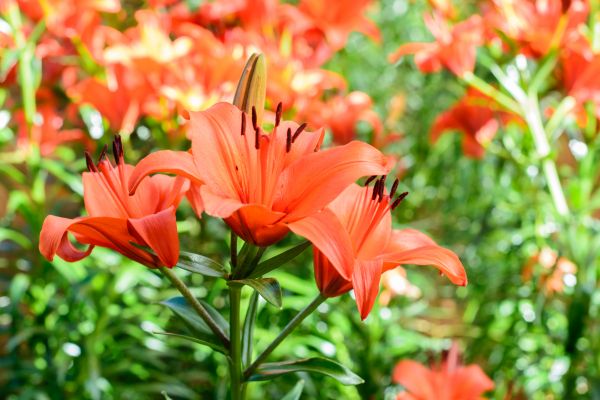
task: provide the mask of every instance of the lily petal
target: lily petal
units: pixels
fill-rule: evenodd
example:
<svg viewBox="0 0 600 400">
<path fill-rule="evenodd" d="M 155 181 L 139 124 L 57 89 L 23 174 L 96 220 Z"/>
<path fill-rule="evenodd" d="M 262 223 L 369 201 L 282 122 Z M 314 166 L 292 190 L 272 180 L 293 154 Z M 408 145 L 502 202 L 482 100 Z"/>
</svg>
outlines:
<svg viewBox="0 0 600 400">
<path fill-rule="evenodd" d="M 324 210 L 311 216 L 302 219 L 288 224 L 289 228 L 295 233 L 311 241 L 315 247 L 320 250 L 344 279 L 350 280 L 352 275 L 354 264 L 354 253 L 351 241 L 346 231 L 337 218 L 329 209 Z"/>
<path fill-rule="evenodd" d="M 188 152 L 164 150 L 151 153 L 139 162 L 131 174 L 129 181 L 129 189 L 130 193 L 134 193 L 145 176 L 158 172 L 175 174 L 189 179 L 195 183 L 202 183 L 199 177 L 200 176 L 192 155 Z"/>
<path fill-rule="evenodd" d="M 78 261 L 88 256 L 93 249 L 94 245 L 89 245 L 85 251 L 78 250 L 72 245 L 68 238 L 68 230 L 72 225 L 77 223 L 78 219 L 70 219 L 49 215 L 44 221 L 40 234 L 39 251 L 47 260 L 52 261 L 56 254 L 66 261 L 71 262 Z"/>
<path fill-rule="evenodd" d="M 383 263 L 381 259 L 375 259 L 371 260 L 357 260 L 354 266 L 352 281 L 357 304 L 362 320 L 366 319 L 373 306 L 379 290 L 381 276 Z"/>
<path fill-rule="evenodd" d="M 285 219 L 290 222 L 304 217 L 322 209 L 341 193 L 347 187 L 361 177 L 371 175 L 383 175 L 389 172 L 394 163 L 377 149 L 363 142 L 354 141 L 343 146 L 333 148 L 307 155 L 300 160 L 294 163 L 281 175 L 281 200 L 273 207 L 278 210 L 289 209 L 291 211 Z"/>
<path fill-rule="evenodd" d="M 411 360 L 404 360 L 399 362 L 394 369 L 392 377 L 394 383 L 400 383 L 406 390 L 419 399 L 437 399 L 435 387 L 432 387 L 435 377 L 435 373 L 419 363 Z"/>
<path fill-rule="evenodd" d="M 179 241 L 177 231 L 175 211 L 175 207 L 170 207 L 158 213 L 135 219 L 130 219 L 127 221 L 129 229 L 133 236 L 139 237 L 156 253 L 162 264 L 168 267 L 172 267 L 177 263 L 179 256 Z"/>
<path fill-rule="evenodd" d="M 425 235 L 415 230 L 408 229 L 393 232 L 391 240 L 387 250 L 381 257 L 384 261 L 384 270 L 388 270 L 402 264 L 431 265 L 436 267 L 445 275 L 449 278 L 452 283 L 463 286 L 467 285 L 467 276 L 461 261 L 455 253 L 438 245 L 432 240 Z"/>
</svg>

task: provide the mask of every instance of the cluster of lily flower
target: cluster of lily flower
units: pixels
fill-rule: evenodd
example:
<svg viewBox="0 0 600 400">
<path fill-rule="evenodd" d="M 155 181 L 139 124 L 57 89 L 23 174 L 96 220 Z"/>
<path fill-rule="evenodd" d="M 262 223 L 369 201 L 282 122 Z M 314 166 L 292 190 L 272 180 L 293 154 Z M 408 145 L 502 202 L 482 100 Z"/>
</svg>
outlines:
<svg viewBox="0 0 600 400">
<path fill-rule="evenodd" d="M 600 115 L 600 53 L 594 40 L 595 30 L 588 22 L 590 15 L 590 2 L 586 0 L 563 1 L 559 0 L 492 0 L 480 2 L 480 12 L 460 21 L 453 3 L 448 0 L 431 0 L 434 10 L 424 16 L 425 24 L 434 37 L 434 42 L 419 42 L 403 44 L 395 53 L 390 55 L 390 61 L 395 62 L 412 53 L 416 64 L 423 73 L 431 73 L 446 69 L 472 87 L 457 103 L 436 119 L 431 131 L 431 138 L 434 142 L 445 131 L 454 130 L 464 134 L 463 149 L 465 155 L 475 158 L 483 157 L 487 146 L 502 124 L 512 122 L 521 123 L 521 118 L 489 96 L 473 88 L 473 74 L 475 70 L 478 49 L 486 49 L 488 61 L 494 57 L 506 60 L 523 61 L 527 59 L 542 63 L 554 57 L 557 66 L 551 89 L 558 91 L 563 97 L 567 96 L 573 99 L 572 114 L 580 127 L 585 127 L 589 119 L 598 119 Z M 585 103 L 591 104 L 591 110 L 587 113 Z M 554 109 L 547 109 L 548 113 L 554 113 Z M 485 64 L 484 56 L 480 59 Z"/>
<path fill-rule="evenodd" d="M 24 128 L 26 120 L 33 125 L 31 131 L 20 129 L 18 146 L 25 149 L 30 144 L 38 146 L 44 155 L 51 155 L 58 144 L 68 141 L 82 141 L 89 148 L 93 143 L 82 128 L 84 124 L 77 112 L 80 106 L 92 106 L 108 121 L 111 131 L 127 135 L 133 132 L 141 118 L 150 118 L 159 122 L 169 135 L 176 135 L 187 129 L 184 121 L 176 117 L 185 110 L 200 111 L 219 101 L 231 99 L 239 73 L 249 55 L 258 51 L 266 55 L 269 73 L 267 97 L 272 112 L 278 101 L 284 101 L 283 107 L 314 128 L 324 126 L 331 130 L 334 141 L 343 144 L 355 139 L 357 122 L 364 119 L 373 129 L 373 143 L 384 144 L 399 138 L 396 134 L 384 134 L 384 124 L 373 110 L 371 98 L 364 92 L 349 92 L 344 77 L 321 67 L 335 52 L 343 48 L 351 32 L 360 30 L 378 42 L 379 33 L 375 25 L 363 15 L 371 0 L 326 2 L 303 0 L 294 5 L 274 0 L 221 0 L 201 3 L 197 8 L 184 2 L 168 0 L 150 0 L 145 8 L 133 12 L 118 0 L 81 1 L 59 0 L 40 1 L 26 0 L 7 0 L 0 7 L 0 13 L 9 24 L 0 27 L 0 53 L 6 61 L 0 71 L 0 84 L 10 89 L 18 79 L 17 59 L 25 44 L 35 46 L 34 58 L 43 64 L 37 96 L 37 117 L 29 116 L 22 110 L 16 111 L 14 121 Z M 19 108 L 9 100 L 8 108 Z"/>
</svg>

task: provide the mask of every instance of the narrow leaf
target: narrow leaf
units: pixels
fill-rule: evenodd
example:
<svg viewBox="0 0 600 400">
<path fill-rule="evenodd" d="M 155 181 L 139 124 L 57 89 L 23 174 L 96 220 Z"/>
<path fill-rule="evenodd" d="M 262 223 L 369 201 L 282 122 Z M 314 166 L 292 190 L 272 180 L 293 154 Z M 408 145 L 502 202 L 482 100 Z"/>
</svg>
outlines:
<svg viewBox="0 0 600 400">
<path fill-rule="evenodd" d="M 252 272 L 249 277 L 252 278 L 257 278 L 262 276 L 283 265 L 298 256 L 306 249 L 312 244 L 308 240 L 298 245 L 273 257 L 258 264 L 258 265 Z"/>
<path fill-rule="evenodd" d="M 205 342 L 216 350 L 223 349 L 220 339 L 216 337 L 208 326 L 203 320 L 186 301 L 182 296 L 176 296 L 160 303 L 166 306 L 178 316 L 186 325 L 198 340 Z M 199 301 L 206 309 L 212 318 L 221 328 L 226 335 L 229 336 L 229 325 L 225 319 L 220 314 L 220 313 L 207 303 L 200 300 Z"/>
<path fill-rule="evenodd" d="M 228 351 L 221 345 L 215 345 L 214 341 L 209 341 L 205 340 L 201 337 L 194 337 L 186 335 L 168 332 L 153 332 L 154 334 L 161 335 L 170 336 L 193 342 L 207 346 L 211 348 L 224 354 Z"/>
<path fill-rule="evenodd" d="M 294 372 L 303 371 L 323 374 L 333 378 L 345 385 L 356 385 L 364 383 L 364 380 L 344 366 L 334 361 L 328 359 L 315 357 L 317 358 L 303 359 L 292 361 L 269 363 L 262 364 L 249 379 L 249 381 L 255 381 L 270 380 L 282 375 Z"/>
<path fill-rule="evenodd" d="M 281 400 L 296 400 L 300 399 L 304 386 L 305 382 L 304 380 L 300 380 L 294 387 L 291 391 L 286 394 Z"/>
<path fill-rule="evenodd" d="M 243 328 L 242 339 L 242 361 L 244 366 L 248 366 L 252 361 L 252 348 L 254 327 L 258 305 L 258 292 L 254 290 L 250 299 L 244 322 Z"/>
<path fill-rule="evenodd" d="M 190 272 L 212 277 L 223 277 L 228 273 L 224 266 L 209 258 L 202 255 L 186 252 L 180 252 L 180 259 L 176 266 Z"/>
<path fill-rule="evenodd" d="M 238 284 L 247 285 L 251 287 L 259 293 L 265 300 L 280 309 L 282 305 L 282 291 L 278 281 L 273 278 L 261 278 L 259 279 L 246 279 L 230 281 L 229 284 Z"/>
<path fill-rule="evenodd" d="M 254 106 L 257 114 L 257 120 L 259 125 L 261 124 L 266 94 L 266 66 L 265 57 L 261 54 L 252 54 L 248 60 L 240 78 L 234 97 L 233 104 L 250 115 Z"/>
</svg>

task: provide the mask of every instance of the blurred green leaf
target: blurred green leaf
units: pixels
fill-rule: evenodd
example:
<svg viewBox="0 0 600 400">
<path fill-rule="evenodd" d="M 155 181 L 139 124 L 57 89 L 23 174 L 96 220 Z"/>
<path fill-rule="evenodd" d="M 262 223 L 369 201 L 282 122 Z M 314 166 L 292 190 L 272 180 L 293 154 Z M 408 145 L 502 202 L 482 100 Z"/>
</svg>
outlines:
<svg viewBox="0 0 600 400">
<path fill-rule="evenodd" d="M 300 380 L 294 387 L 291 391 L 286 394 L 281 400 L 296 400 L 300 399 L 304 386 L 305 382 L 304 380 Z"/>
<path fill-rule="evenodd" d="M 203 339 L 203 336 L 196 337 L 180 334 L 168 332 L 153 332 L 154 334 L 175 337 L 184 340 L 204 345 L 213 348 L 213 349 L 227 355 L 227 350 L 222 346 L 215 346 L 214 341 L 208 341 Z"/>
<path fill-rule="evenodd" d="M 215 336 L 211 330 L 201 317 L 197 315 L 193 309 L 182 296 L 176 296 L 160 303 L 165 305 L 179 317 L 193 333 L 197 339 L 203 342 L 219 352 L 226 353 L 219 338 Z M 211 306 L 205 302 L 199 300 L 215 321 L 228 336 L 229 333 L 229 323 Z"/>
<path fill-rule="evenodd" d="M 316 357 L 314 358 L 304 359 L 289 361 L 262 364 L 249 379 L 249 381 L 256 381 L 269 380 L 288 373 L 303 371 L 323 374 L 333 378 L 345 385 L 358 385 L 364 383 L 364 380 L 344 366 L 334 361 L 323 358 Z"/>
<path fill-rule="evenodd" d="M 242 361 L 244 366 L 249 365 L 252 361 L 252 352 L 254 336 L 254 326 L 256 319 L 256 315 L 258 307 L 258 292 L 255 290 L 250 298 L 246 314 L 243 327 L 242 340 Z"/>
</svg>

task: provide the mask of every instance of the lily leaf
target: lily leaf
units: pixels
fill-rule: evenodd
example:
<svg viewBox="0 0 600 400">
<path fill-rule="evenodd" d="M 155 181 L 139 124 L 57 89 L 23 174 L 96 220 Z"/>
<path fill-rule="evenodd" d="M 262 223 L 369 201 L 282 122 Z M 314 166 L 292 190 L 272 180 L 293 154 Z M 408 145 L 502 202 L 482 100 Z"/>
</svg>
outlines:
<svg viewBox="0 0 600 400">
<path fill-rule="evenodd" d="M 244 322 L 243 328 L 242 341 L 242 360 L 244 367 L 250 364 L 252 360 L 252 350 L 254 327 L 258 305 L 258 292 L 254 290 L 250 299 Z"/>
<path fill-rule="evenodd" d="M 286 263 L 290 261 L 299 255 L 307 248 L 312 244 L 308 240 L 296 246 L 273 257 L 258 264 L 256 268 L 252 271 L 249 277 L 252 278 L 257 278 L 262 276 Z"/>
<path fill-rule="evenodd" d="M 294 387 L 291 391 L 286 394 L 281 400 L 296 400 L 300 399 L 304 386 L 305 382 L 304 380 L 300 380 Z"/>
<path fill-rule="evenodd" d="M 206 276 L 215 277 L 223 277 L 228 273 L 224 266 L 209 258 L 202 255 L 186 252 L 180 252 L 180 259 L 176 266 L 193 273 L 198 273 Z"/>
<path fill-rule="evenodd" d="M 323 374 L 333 378 L 345 385 L 356 385 L 364 383 L 364 380 L 344 366 L 334 361 L 323 358 L 316 357 L 314 358 L 304 359 L 289 361 L 262 364 L 248 380 L 255 381 L 269 380 L 285 374 L 301 371 L 312 372 Z"/>
<path fill-rule="evenodd" d="M 182 320 L 198 340 L 218 351 L 225 353 L 225 350 L 219 338 L 215 336 L 209 327 L 187 302 L 184 297 L 176 296 L 160 303 L 170 308 L 169 309 Z M 212 306 L 205 302 L 198 300 L 206 309 L 212 318 L 221 328 L 226 335 L 229 336 L 229 324 Z"/>
<path fill-rule="evenodd" d="M 207 346 L 212 348 L 217 351 L 222 352 L 220 353 L 226 354 L 226 349 L 222 346 L 215 347 L 215 343 L 212 341 L 207 341 L 200 337 L 194 337 L 186 335 L 168 332 L 153 332 L 154 334 L 161 335 L 170 336 L 193 342 Z"/>
<path fill-rule="evenodd" d="M 234 280 L 229 282 L 229 284 L 236 284 L 247 285 L 253 288 L 257 292 L 268 302 L 278 308 L 282 308 L 282 292 L 281 287 L 279 283 L 276 279 L 272 278 L 261 278 L 259 279 L 248 279 Z"/>
</svg>

